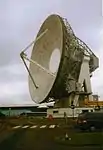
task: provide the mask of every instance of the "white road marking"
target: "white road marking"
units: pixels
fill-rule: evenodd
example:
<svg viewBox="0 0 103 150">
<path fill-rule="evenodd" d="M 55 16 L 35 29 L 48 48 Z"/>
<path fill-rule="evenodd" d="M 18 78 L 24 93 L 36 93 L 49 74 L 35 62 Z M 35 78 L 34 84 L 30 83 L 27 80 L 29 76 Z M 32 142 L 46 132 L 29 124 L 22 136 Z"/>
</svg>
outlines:
<svg viewBox="0 0 103 150">
<path fill-rule="evenodd" d="M 14 126 L 16 127 L 12 127 L 15 129 L 22 127 L 20 126 Z"/>
<path fill-rule="evenodd" d="M 46 126 L 47 125 L 43 125 L 39 128 L 45 128 Z"/>
<path fill-rule="evenodd" d="M 50 125 L 49 128 L 55 128 L 56 125 Z"/>
<path fill-rule="evenodd" d="M 32 130 L 32 128 L 36 128 L 38 126 L 36 125 L 30 127 Z"/>
<path fill-rule="evenodd" d="M 22 127 L 24 129 L 29 127 L 29 125 L 26 125 Z"/>
<path fill-rule="evenodd" d="M 25 129 L 29 127 L 29 128 L 34 129 L 32 128 L 37 128 L 38 125 L 31 125 L 33 126 L 28 125 L 22 126 L 18 125 L 18 126 L 13 127 L 13 129 L 17 129 L 21 127 L 21 128 Z M 56 126 L 57 125 L 49 125 L 49 128 L 55 128 Z M 39 127 L 42 128 L 40 129 L 45 128 L 47 127 L 47 125 L 43 125 Z M 58 128 L 59 126 L 60 125 L 57 126 Z"/>
</svg>

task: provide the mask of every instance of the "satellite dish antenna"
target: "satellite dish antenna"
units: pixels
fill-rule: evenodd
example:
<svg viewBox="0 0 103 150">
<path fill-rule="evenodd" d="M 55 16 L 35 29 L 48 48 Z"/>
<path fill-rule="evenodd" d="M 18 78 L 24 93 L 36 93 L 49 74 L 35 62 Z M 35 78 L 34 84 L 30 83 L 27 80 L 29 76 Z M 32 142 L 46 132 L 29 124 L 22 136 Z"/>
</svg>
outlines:
<svg viewBox="0 0 103 150">
<path fill-rule="evenodd" d="M 30 61 L 29 69 L 26 65 L 26 67 L 29 73 L 29 88 L 31 97 L 33 101 L 37 103 L 41 103 L 46 101 L 50 98 L 57 99 L 61 99 L 69 96 L 71 92 L 74 92 L 76 88 L 76 82 L 77 84 L 79 78 L 80 72 L 84 57 L 85 54 L 90 56 L 89 66 L 90 72 L 92 72 L 98 67 L 98 63 L 97 63 L 94 63 L 95 59 L 96 61 L 97 62 L 97 58 L 94 54 L 81 40 L 76 37 L 71 27 L 67 21 L 67 20 L 57 15 L 51 15 L 45 20 L 40 29 L 37 35 L 35 42 L 30 43 L 34 44 L 31 56 L 31 59 L 28 59 L 24 52 L 20 53 L 25 65 L 24 57 L 25 58 Z"/>
</svg>

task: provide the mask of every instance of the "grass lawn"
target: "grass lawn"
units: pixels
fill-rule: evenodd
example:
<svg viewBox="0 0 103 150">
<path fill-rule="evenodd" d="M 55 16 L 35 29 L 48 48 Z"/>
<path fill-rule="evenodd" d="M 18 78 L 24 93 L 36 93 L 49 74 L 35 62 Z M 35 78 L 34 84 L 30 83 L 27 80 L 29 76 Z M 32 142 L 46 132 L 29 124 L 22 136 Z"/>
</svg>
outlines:
<svg viewBox="0 0 103 150">
<path fill-rule="evenodd" d="M 99 145 L 103 146 L 103 132 L 99 132 L 89 133 L 69 133 L 68 131 L 67 135 L 68 133 L 68 139 L 65 139 L 65 135 L 60 137 L 56 137 L 55 140 L 55 141 L 60 143 L 61 144 L 65 144 L 77 146 L 92 145 Z"/>
</svg>

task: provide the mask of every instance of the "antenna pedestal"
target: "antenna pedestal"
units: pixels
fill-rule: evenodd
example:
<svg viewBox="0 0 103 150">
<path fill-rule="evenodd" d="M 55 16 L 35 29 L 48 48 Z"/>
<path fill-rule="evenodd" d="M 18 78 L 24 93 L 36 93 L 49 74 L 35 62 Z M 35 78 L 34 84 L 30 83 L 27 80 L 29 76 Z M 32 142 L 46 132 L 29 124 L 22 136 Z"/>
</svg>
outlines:
<svg viewBox="0 0 103 150">
<path fill-rule="evenodd" d="M 85 55 L 83 60 L 83 64 L 82 62 L 79 78 L 77 83 L 76 80 L 74 83 L 71 79 L 71 85 L 69 80 L 69 82 L 68 85 L 69 83 L 68 87 L 69 85 L 69 91 L 70 91 L 72 92 L 68 94 L 70 95 L 66 98 L 63 98 L 59 100 L 56 100 L 55 103 L 54 108 L 64 108 L 71 107 L 73 105 L 76 107 L 80 106 L 84 106 L 85 105 L 84 102 L 86 97 L 88 100 L 92 100 L 92 91 L 91 87 L 90 76 L 89 65 L 90 57 L 89 55 Z"/>
</svg>

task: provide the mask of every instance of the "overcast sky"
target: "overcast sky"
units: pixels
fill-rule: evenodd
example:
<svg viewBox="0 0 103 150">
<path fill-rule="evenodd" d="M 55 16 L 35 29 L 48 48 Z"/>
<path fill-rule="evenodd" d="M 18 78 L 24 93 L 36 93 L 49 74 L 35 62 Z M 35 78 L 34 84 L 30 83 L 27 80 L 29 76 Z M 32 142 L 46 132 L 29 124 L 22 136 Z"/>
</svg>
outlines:
<svg viewBox="0 0 103 150">
<path fill-rule="evenodd" d="M 22 104 L 20 105 L 29 104 L 34 104 L 31 99 L 29 94 L 28 83 L 28 75 L 19 56 L 21 50 L 27 46 L 35 37 L 41 25 L 48 15 L 55 13 L 63 17 L 67 18 L 73 29 L 76 35 L 86 43 L 100 59 L 100 69 L 96 70 L 92 79 L 92 86 L 94 93 L 99 94 L 103 101 L 103 91 L 102 93 L 103 87 L 103 48 L 102 41 L 103 43 L 102 12 L 102 0 L 45 0 L 0 0 L 0 105 L 13 105 Z"/>
</svg>

